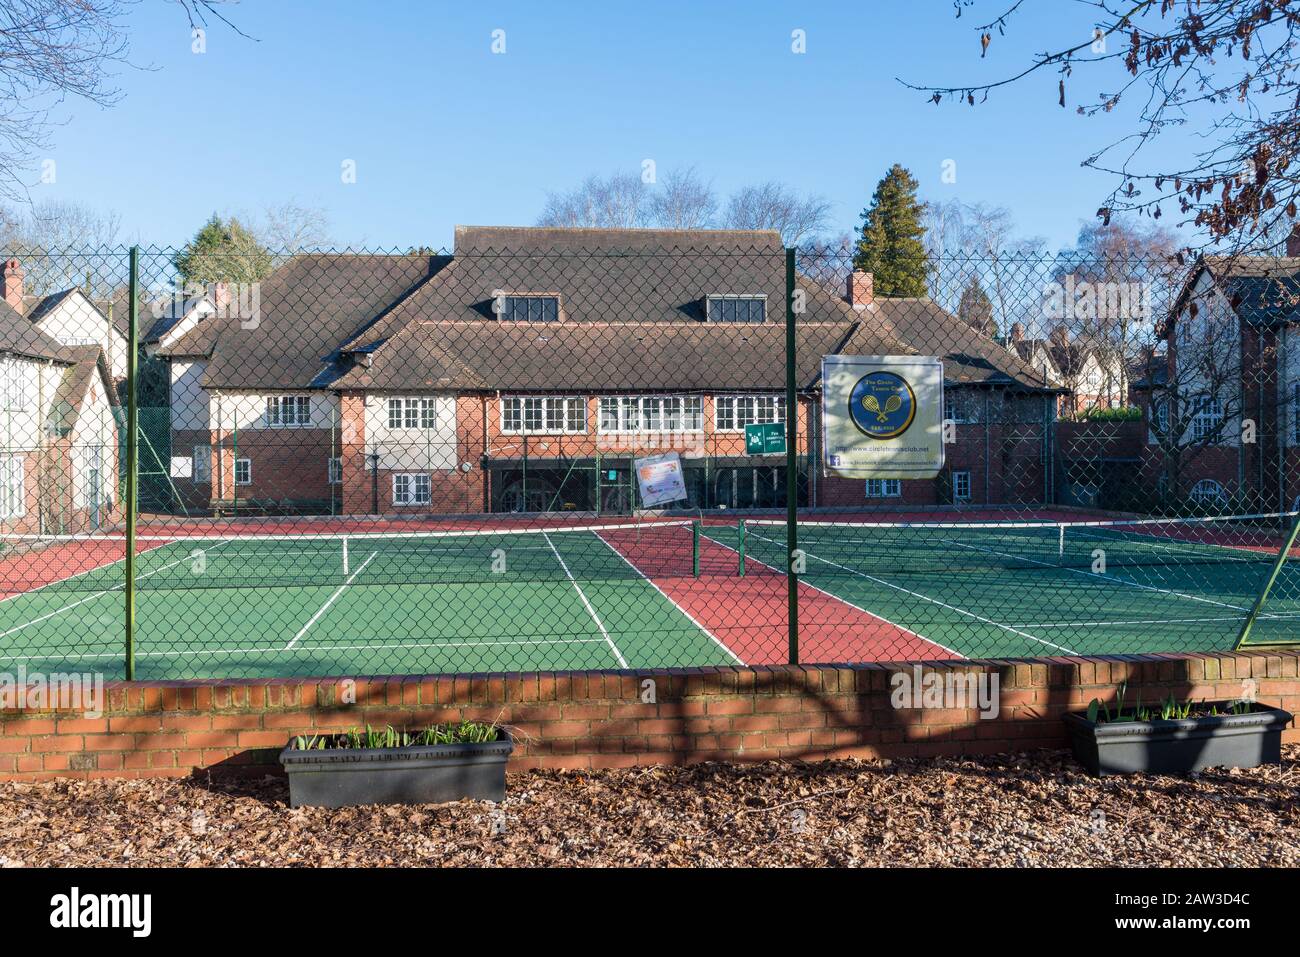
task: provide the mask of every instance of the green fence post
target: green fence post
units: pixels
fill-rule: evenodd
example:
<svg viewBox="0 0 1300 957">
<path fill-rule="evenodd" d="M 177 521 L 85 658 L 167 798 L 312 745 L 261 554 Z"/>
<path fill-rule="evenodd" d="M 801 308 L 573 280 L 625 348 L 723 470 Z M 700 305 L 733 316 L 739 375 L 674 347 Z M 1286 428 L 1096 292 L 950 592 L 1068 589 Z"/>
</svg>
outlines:
<svg viewBox="0 0 1300 957">
<path fill-rule="evenodd" d="M 796 333 L 795 322 L 796 250 L 792 247 L 786 249 L 786 410 L 787 553 L 788 621 L 788 660 L 791 665 L 799 664 L 798 617 L 798 580 L 795 570 L 795 557 L 798 550 L 797 525 L 797 427 L 798 417 L 796 387 Z"/>
<path fill-rule="evenodd" d="M 693 568 L 693 577 L 698 579 L 700 575 L 701 524 L 698 520 L 692 523 L 692 546 Z"/>
<path fill-rule="evenodd" d="M 737 533 L 738 571 L 739 577 L 745 577 L 745 550 L 746 530 L 745 521 L 743 518 L 738 520 Z"/>
<path fill-rule="evenodd" d="M 1300 513 L 1298 513 L 1292 523 L 1288 534 L 1274 562 L 1269 576 L 1263 586 L 1242 626 L 1233 650 L 1240 650 L 1247 641 L 1259 615 L 1287 560 L 1291 551 L 1300 535 Z"/>
<path fill-rule="evenodd" d="M 135 649 L 134 645 L 136 618 L 135 595 L 136 561 L 136 538 L 138 518 L 138 364 L 139 246 L 132 246 L 129 255 L 127 388 L 127 444 L 125 494 L 126 548 L 125 561 L 125 678 L 132 681 L 135 677 Z"/>
</svg>

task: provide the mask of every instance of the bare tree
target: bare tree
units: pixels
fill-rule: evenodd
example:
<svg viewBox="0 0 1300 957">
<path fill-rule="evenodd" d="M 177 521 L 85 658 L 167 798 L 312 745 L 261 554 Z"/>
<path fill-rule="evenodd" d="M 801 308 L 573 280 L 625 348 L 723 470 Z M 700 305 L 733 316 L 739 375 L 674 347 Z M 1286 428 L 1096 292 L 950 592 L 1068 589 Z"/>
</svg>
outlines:
<svg viewBox="0 0 1300 957">
<path fill-rule="evenodd" d="M 569 192 L 548 194 L 547 201 L 536 223 L 540 226 L 603 228 L 632 228 L 645 226 L 650 222 L 651 202 L 648 186 L 639 175 L 616 172 L 607 177 L 590 176 L 577 188 Z"/>
<path fill-rule="evenodd" d="M 5 0 L 0 5 L 0 197 L 23 202 L 32 184 L 37 156 L 49 148 L 49 135 L 57 108 L 70 97 L 103 107 L 114 105 L 121 95 L 109 80 L 111 65 L 126 62 L 128 43 L 123 18 L 133 0 Z M 226 0 L 175 0 L 185 11 L 192 25 L 205 22 L 208 15 L 230 24 L 215 8 Z"/>
<path fill-rule="evenodd" d="M 0 256 L 20 259 L 26 272 L 25 287 L 29 294 L 43 295 L 79 286 L 97 293 L 112 285 L 125 262 L 120 249 L 111 249 L 120 240 L 121 216 L 115 211 L 99 211 L 85 204 L 71 201 L 45 201 L 34 204 L 23 212 L 0 207 Z"/>
<path fill-rule="evenodd" d="M 700 179 L 694 167 L 683 170 L 674 170 L 665 175 L 662 182 L 654 192 L 650 204 L 650 218 L 657 227 L 669 229 L 699 229 L 709 227 L 714 220 L 718 207 L 718 201 L 711 185 Z"/>
<path fill-rule="evenodd" d="M 817 195 L 802 197 L 795 191 L 781 183 L 770 182 L 755 186 L 743 187 L 729 198 L 723 220 L 726 227 L 733 229 L 771 229 L 779 232 L 785 245 L 794 246 L 823 229 L 828 223 L 831 205 L 825 198 Z"/>
<path fill-rule="evenodd" d="M 1001 78 L 985 83 L 954 86 L 904 85 L 926 93 L 933 102 L 982 103 L 1001 88 L 1049 70 L 1058 74 L 1052 92 L 1059 107 L 1067 106 L 1067 84 L 1083 69 L 1102 74 L 1089 85 L 1111 84 L 1109 89 L 1078 104 L 1077 113 L 1088 117 L 1111 113 L 1131 99 L 1136 103 L 1135 129 L 1086 158 L 1084 165 L 1113 175 L 1115 184 L 1097 212 L 1103 223 L 1119 210 L 1159 218 L 1171 211 L 1202 230 L 1209 240 L 1239 250 L 1262 247 L 1290 229 L 1278 222 L 1296 219 L 1300 187 L 1300 79 L 1297 75 L 1296 44 L 1300 37 L 1300 4 L 1287 0 L 1248 3 L 1243 0 L 1128 0 L 1085 0 L 1095 12 L 1095 29 L 1090 36 L 1063 38 L 1023 66 L 1010 68 Z M 1189 117 L 1196 117 L 1207 145 L 1184 164 L 1163 158 L 1144 165 L 1161 133 L 1186 126 Z M 982 57 L 988 54 L 994 37 L 1012 28 L 1024 0 L 1000 0 L 993 18 L 976 26 Z M 975 0 L 955 4 L 959 18 Z"/>
<path fill-rule="evenodd" d="M 257 240 L 274 254 L 295 254 L 304 250 L 327 248 L 332 245 L 328 215 L 322 208 L 301 205 L 296 200 L 289 200 L 280 204 L 266 207 L 256 230 Z"/>
</svg>

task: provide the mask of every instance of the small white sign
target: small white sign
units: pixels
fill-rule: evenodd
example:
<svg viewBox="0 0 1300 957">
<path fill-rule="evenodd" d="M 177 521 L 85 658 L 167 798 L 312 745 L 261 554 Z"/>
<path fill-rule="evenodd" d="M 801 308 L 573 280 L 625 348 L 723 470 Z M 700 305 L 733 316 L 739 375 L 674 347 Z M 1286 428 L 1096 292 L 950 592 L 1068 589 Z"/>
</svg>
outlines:
<svg viewBox="0 0 1300 957">
<path fill-rule="evenodd" d="M 193 474 L 193 461 L 191 457 L 179 456 L 172 456 L 170 462 L 170 474 L 172 478 L 191 478 Z"/>
<path fill-rule="evenodd" d="M 943 369 L 939 358 L 915 356 L 824 356 L 822 360 L 823 401 L 822 406 L 826 470 L 845 478 L 885 478 L 914 479 L 933 478 L 944 468 L 943 423 Z"/>
<path fill-rule="evenodd" d="M 637 478 L 642 505 L 650 507 L 687 499 L 687 495 L 680 458 L 676 451 L 635 459 L 633 463 Z"/>
</svg>

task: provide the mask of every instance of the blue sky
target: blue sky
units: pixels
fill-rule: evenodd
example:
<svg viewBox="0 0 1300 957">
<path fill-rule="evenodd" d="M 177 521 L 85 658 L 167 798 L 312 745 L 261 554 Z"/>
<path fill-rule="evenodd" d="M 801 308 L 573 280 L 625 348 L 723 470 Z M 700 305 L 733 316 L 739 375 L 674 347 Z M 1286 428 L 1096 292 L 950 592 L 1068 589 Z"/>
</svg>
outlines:
<svg viewBox="0 0 1300 957">
<path fill-rule="evenodd" d="M 336 242 L 387 248 L 450 245 L 454 224 L 531 224 L 551 191 L 574 186 L 590 173 L 638 172 L 647 157 L 661 170 L 692 165 L 723 194 L 748 183 L 779 180 L 833 202 L 834 232 L 853 228 L 879 177 L 895 161 L 914 171 L 924 199 L 981 201 L 1010 208 L 1021 232 L 1067 246 L 1110 189 L 1108 177 L 1080 168 L 1083 157 L 1127 130 L 1125 113 L 1090 120 L 1056 106 L 1056 75 L 1047 73 L 1005 90 L 984 106 L 930 105 L 895 79 L 943 83 L 993 79 L 1023 65 L 1031 52 L 1092 31 L 1086 8 L 1060 0 L 1037 0 L 981 61 L 975 25 L 1004 2 L 984 0 L 955 20 L 951 0 L 827 2 L 810 5 L 771 2 L 543 3 L 341 2 L 337 0 L 244 0 L 228 13 L 255 42 L 212 23 L 204 55 L 192 54 L 188 24 L 177 6 L 145 0 L 128 16 L 134 68 L 118 71 L 122 100 L 109 110 L 70 101 L 52 135 L 58 178 L 32 192 L 35 199 L 72 199 L 121 212 L 127 240 L 158 244 L 183 243 L 213 210 L 248 213 L 290 199 L 327 210 Z M 1119 83 L 1112 74 L 1079 83 L 1078 94 Z M 794 29 L 806 30 L 807 53 L 790 51 Z M 941 182 L 942 163 L 956 160 L 957 183 Z M 340 181 L 344 160 L 356 161 L 357 182 Z M 495 29 L 505 30 L 506 54 L 490 51 Z"/>
</svg>

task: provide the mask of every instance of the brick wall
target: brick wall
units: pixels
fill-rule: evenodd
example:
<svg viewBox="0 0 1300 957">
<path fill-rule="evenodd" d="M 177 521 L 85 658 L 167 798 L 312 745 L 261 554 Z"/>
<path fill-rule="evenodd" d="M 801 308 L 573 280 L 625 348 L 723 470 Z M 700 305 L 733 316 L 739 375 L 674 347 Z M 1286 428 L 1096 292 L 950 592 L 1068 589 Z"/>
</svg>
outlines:
<svg viewBox="0 0 1300 957">
<path fill-rule="evenodd" d="M 803 759 L 979 753 L 1067 746 L 1060 715 L 1097 697 L 1110 698 L 1121 680 L 1150 703 L 1171 693 L 1180 698 L 1238 698 L 1248 683 L 1262 702 L 1300 710 L 1300 650 L 1244 654 L 1000 660 L 927 665 L 929 669 L 999 674 L 1000 712 L 988 720 L 969 710 L 895 710 L 890 704 L 890 675 L 911 665 L 699 669 L 657 673 L 591 673 L 359 679 L 351 686 L 340 680 L 302 680 L 109 684 L 107 712 L 96 719 L 62 712 L 0 712 L 0 778 L 66 776 L 185 776 L 196 770 L 258 774 L 278 771 L 277 753 L 291 735 L 369 725 L 417 726 L 462 718 L 500 721 L 516 728 L 520 741 L 511 766 L 584 768 L 723 760 Z M 655 702 L 643 702 L 647 679 L 654 682 Z M 350 688 L 356 703 L 344 703 Z M 1293 727 L 1286 739 L 1300 740 Z"/>
</svg>

